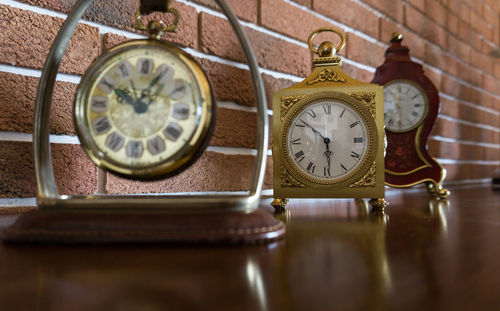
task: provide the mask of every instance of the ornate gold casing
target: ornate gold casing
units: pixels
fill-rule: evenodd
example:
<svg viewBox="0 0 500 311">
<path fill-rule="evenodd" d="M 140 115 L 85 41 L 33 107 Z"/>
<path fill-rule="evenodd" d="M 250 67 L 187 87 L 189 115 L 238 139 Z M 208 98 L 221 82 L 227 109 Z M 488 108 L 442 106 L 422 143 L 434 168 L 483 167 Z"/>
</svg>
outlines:
<svg viewBox="0 0 500 311">
<path fill-rule="evenodd" d="M 384 198 L 384 129 L 383 106 L 383 87 L 373 84 L 365 83 L 352 78 L 340 69 L 341 58 L 333 55 L 328 55 L 315 59 L 313 72 L 301 82 L 288 88 L 280 90 L 273 95 L 273 169 L 274 197 L 282 200 L 286 198 Z M 356 111 L 362 118 L 368 128 L 368 150 L 362 161 L 354 171 L 343 177 L 326 181 L 314 178 L 302 173 L 291 160 L 287 145 L 287 135 L 293 116 L 309 103 L 319 98 L 340 101 Z"/>
</svg>

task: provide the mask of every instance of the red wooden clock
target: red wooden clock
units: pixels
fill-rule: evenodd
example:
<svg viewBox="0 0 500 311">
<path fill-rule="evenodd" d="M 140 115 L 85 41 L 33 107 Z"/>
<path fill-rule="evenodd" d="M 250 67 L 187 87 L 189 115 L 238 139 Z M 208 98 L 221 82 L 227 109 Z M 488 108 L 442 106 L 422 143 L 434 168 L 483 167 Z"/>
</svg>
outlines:
<svg viewBox="0 0 500 311">
<path fill-rule="evenodd" d="M 401 34 L 394 32 L 390 47 L 386 50 L 384 63 L 376 69 L 375 76 L 372 82 L 384 86 L 384 120 L 387 138 L 387 147 L 385 159 L 385 182 L 388 186 L 401 188 L 408 187 L 421 183 L 426 183 L 429 193 L 436 196 L 445 197 L 449 196 L 449 191 L 441 187 L 446 175 L 446 170 L 433 158 L 427 152 L 427 140 L 436 121 L 440 107 L 438 91 L 431 81 L 425 76 L 422 66 L 410 59 L 409 49 L 401 44 L 403 38 Z"/>
</svg>

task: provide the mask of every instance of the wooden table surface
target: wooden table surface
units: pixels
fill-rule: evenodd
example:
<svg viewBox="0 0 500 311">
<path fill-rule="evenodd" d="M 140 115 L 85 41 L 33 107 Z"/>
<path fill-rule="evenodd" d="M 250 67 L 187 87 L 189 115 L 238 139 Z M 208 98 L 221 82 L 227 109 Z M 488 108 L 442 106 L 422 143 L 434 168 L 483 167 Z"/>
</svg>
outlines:
<svg viewBox="0 0 500 311">
<path fill-rule="evenodd" d="M 287 239 L 264 246 L 236 247 L 98 246 L 77 247 L 0 245 L 0 310 L 500 310 L 500 192 L 494 192 L 488 187 L 453 188 L 449 201 L 432 201 L 421 191 L 388 191 L 390 205 L 385 216 L 366 213 L 365 205 L 349 200 L 291 200 L 289 213 L 281 216 L 287 224 Z M 15 221 L 15 215 L 0 216 L 0 229 Z"/>
</svg>

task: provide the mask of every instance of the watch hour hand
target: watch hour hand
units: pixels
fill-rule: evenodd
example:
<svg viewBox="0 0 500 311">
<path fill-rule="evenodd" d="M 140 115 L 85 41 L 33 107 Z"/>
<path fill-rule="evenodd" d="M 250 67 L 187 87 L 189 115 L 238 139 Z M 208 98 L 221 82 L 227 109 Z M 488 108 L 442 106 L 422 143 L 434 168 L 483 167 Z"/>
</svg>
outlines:
<svg viewBox="0 0 500 311">
<path fill-rule="evenodd" d="M 131 96 L 126 92 L 120 89 L 115 89 L 114 91 L 115 93 L 121 100 L 130 105 L 135 105 L 135 101 L 133 97 Z"/>
<path fill-rule="evenodd" d="M 327 158 L 328 169 L 330 169 L 331 165 L 331 158 L 330 158 L 333 153 L 332 152 L 329 148 L 329 143 L 332 141 L 328 138 L 324 138 L 324 142 L 326 146 L 326 152 L 325 150 L 324 154 Z"/>
</svg>

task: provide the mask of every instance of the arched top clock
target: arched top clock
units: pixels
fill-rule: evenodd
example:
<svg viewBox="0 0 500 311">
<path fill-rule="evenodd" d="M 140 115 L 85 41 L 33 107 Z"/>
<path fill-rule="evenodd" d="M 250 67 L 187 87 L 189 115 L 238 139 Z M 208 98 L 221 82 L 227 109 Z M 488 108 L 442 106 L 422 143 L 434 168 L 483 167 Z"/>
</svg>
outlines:
<svg viewBox="0 0 500 311">
<path fill-rule="evenodd" d="M 386 51 L 384 63 L 377 68 L 372 82 L 384 86 L 384 121 L 388 143 L 385 161 L 385 183 L 392 187 L 409 187 L 421 183 L 426 183 L 431 194 L 441 197 L 446 197 L 450 193 L 441 187 L 446 175 L 446 170 L 433 158 L 428 154 L 427 142 L 438 116 L 440 105 L 438 90 L 424 72 L 422 65 L 411 60 L 409 48 L 402 45 L 403 36 L 396 32 L 391 39 L 391 44 Z"/>
</svg>

